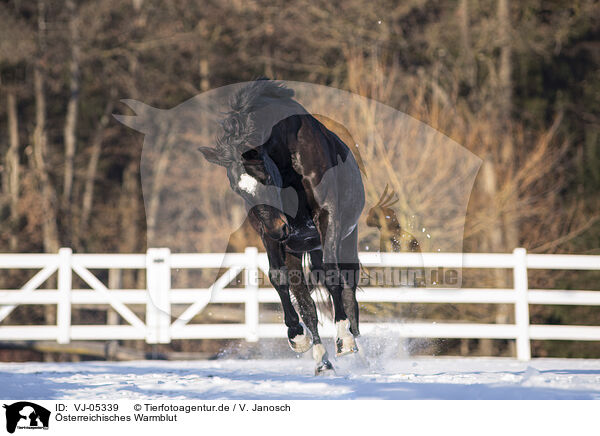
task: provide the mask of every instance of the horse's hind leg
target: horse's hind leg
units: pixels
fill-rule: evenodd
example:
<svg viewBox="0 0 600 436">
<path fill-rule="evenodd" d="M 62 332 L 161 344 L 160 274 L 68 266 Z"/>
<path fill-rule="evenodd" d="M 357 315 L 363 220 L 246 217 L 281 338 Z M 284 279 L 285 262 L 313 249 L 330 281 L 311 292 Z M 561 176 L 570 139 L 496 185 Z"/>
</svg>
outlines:
<svg viewBox="0 0 600 436">
<path fill-rule="evenodd" d="M 337 263 L 324 263 L 321 257 L 317 255 L 310 255 L 313 262 L 313 269 L 320 274 L 332 298 L 334 313 L 334 319 L 336 327 L 336 337 L 335 341 L 336 351 L 336 356 L 340 356 L 351 353 L 356 352 L 357 348 L 354 338 L 350 331 L 351 325 L 345 310 L 343 297 L 344 285 L 342 274 Z"/>
<path fill-rule="evenodd" d="M 302 270 L 301 259 L 295 256 L 289 255 L 286 258 L 286 264 L 290 278 L 290 289 L 296 300 L 299 312 L 301 317 L 311 334 L 313 339 L 313 357 L 316 363 L 315 375 L 334 369 L 328 358 L 327 352 L 321 341 L 318 330 L 318 318 L 315 303 L 311 296 L 310 288 L 307 284 Z"/>
<path fill-rule="evenodd" d="M 356 297 L 356 290 L 360 276 L 360 264 L 358 256 L 358 247 L 357 243 L 358 231 L 356 227 L 353 232 L 345 239 L 341 243 L 342 262 L 340 266 L 344 280 L 344 288 L 342 292 L 342 299 L 345 311 L 348 318 L 350 331 L 355 337 L 360 335 L 359 328 L 359 309 Z"/>
</svg>

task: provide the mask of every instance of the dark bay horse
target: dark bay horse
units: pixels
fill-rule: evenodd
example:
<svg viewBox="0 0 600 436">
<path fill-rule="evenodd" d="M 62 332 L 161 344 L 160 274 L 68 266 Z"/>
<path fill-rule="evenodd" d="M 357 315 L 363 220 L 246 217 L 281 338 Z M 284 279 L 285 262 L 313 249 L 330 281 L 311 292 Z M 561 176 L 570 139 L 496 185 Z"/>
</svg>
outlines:
<svg viewBox="0 0 600 436">
<path fill-rule="evenodd" d="M 358 257 L 358 220 L 364 206 L 364 190 L 359 167 L 348 146 L 293 99 L 294 91 L 275 81 L 257 80 L 243 87 L 230 99 L 228 112 L 222 122 L 223 134 L 216 140 L 216 147 L 199 147 L 207 161 L 225 167 L 231 188 L 245 200 L 249 221 L 262 239 L 270 264 L 269 279 L 280 296 L 290 347 L 297 352 L 307 352 L 312 345 L 317 374 L 333 369 L 319 335 L 317 313 L 310 291 L 320 284 L 326 287 L 331 297 L 336 325 L 336 356 L 358 351 L 354 337 L 359 336 L 359 315 L 356 293 L 360 267 Z M 310 260 L 310 274 L 304 274 L 302 258 L 305 254 Z M 300 318 L 292 302 L 292 295 L 300 314 Z"/>
</svg>

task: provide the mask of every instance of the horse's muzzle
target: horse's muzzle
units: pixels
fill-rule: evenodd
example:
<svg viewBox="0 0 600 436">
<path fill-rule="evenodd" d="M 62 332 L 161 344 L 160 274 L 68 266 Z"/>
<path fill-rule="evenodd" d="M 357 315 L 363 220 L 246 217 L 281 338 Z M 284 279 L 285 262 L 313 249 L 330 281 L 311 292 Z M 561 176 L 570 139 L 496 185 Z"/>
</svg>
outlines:
<svg viewBox="0 0 600 436">
<path fill-rule="evenodd" d="M 291 229 L 284 214 L 276 208 L 266 205 L 260 205 L 253 208 L 251 211 L 258 222 L 259 232 L 276 241 L 285 242 L 290 237 Z"/>
<path fill-rule="evenodd" d="M 290 235 L 290 231 L 289 226 L 285 221 L 281 220 L 276 220 L 282 222 L 276 222 L 278 224 L 269 229 L 268 233 L 271 238 L 276 240 L 280 242 L 284 242 L 288 239 Z"/>
</svg>

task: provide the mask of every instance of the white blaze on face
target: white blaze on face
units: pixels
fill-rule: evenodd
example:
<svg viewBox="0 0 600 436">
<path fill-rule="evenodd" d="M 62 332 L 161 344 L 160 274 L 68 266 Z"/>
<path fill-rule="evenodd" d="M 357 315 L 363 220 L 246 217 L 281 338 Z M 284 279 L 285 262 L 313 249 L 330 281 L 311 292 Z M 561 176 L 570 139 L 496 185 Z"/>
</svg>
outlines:
<svg viewBox="0 0 600 436">
<path fill-rule="evenodd" d="M 258 183 L 256 179 L 245 173 L 241 175 L 240 180 L 238 184 L 238 187 L 242 190 L 250 194 L 255 194 L 257 185 Z"/>
</svg>

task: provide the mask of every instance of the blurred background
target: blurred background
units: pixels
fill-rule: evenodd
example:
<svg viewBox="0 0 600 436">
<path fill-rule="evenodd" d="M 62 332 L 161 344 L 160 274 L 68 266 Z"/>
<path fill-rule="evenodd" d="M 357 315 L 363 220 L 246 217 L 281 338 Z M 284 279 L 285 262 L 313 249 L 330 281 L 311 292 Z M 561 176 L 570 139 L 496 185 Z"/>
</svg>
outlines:
<svg viewBox="0 0 600 436">
<path fill-rule="evenodd" d="M 135 99 L 160 108 L 171 108 L 203 92 L 261 76 L 330 86 L 381 102 L 441 132 L 483 160 L 469 200 L 464 228 L 463 252 L 508 252 L 522 246 L 530 252 L 600 254 L 600 5 L 598 1 L 485 0 L 329 1 L 153 1 L 67 1 L 4 0 L 0 2 L 0 251 L 10 253 L 57 252 L 60 246 L 82 253 L 144 253 L 153 234 L 153 211 L 144 209 L 139 171 L 144 136 L 114 120 L 112 113 L 133 114 L 119 99 Z M 364 306 L 363 314 L 398 320 L 455 320 L 491 323 L 514 323 L 512 305 L 389 304 Z M 444 339 L 411 343 L 406 352 L 429 355 L 514 355 L 514 344 L 507 340 Z M 133 356 L 171 352 L 210 357 L 222 352 L 251 353 L 251 347 L 235 341 L 184 340 L 153 347 L 139 341 L 119 341 Z M 386 184 L 402 197 L 397 212 L 404 227 L 410 227 L 412 214 L 440 201 L 434 193 L 411 195 L 398 180 L 411 174 L 370 173 L 369 179 L 378 189 L 367 189 L 367 208 L 377 203 Z M 93 351 L 55 346 L 0 343 L 0 360 L 69 360 L 93 357 Z M 530 306 L 531 323 L 598 325 L 600 314 L 595 306 Z M 533 271 L 529 275 L 530 288 L 597 290 L 599 272 Z M 600 357 L 599 342 L 533 341 L 533 357 Z M 20 306 L 0 324 L 55 324 L 56 307 Z M 463 286 L 512 287 L 512 271 L 463 271 Z M 83 306 L 74 311 L 74 323 L 121 322 L 111 310 Z M 130 270 L 112 278 L 124 288 L 144 288 L 145 272 Z M 20 287 L 30 275 L 27 271 L 1 270 L 0 289 Z M 252 232 L 243 230 L 230 239 L 228 251 L 239 251 L 258 242 Z M 194 214 L 183 218 L 196 221 L 229 219 L 231 211 L 216 207 L 206 216 Z M 240 307 L 213 308 L 211 316 L 222 320 L 239 315 Z M 205 189 L 218 205 L 225 194 L 205 180 Z M 180 287 L 203 278 L 182 274 L 173 278 Z M 212 233 L 211 239 L 229 239 L 229 233 Z M 364 146 L 365 159 L 377 151 Z M 365 236 L 377 240 L 375 228 Z M 44 286 L 56 287 L 52 277 Z M 183 231 L 178 237 L 185 242 L 188 235 Z M 269 310 L 279 317 L 276 305 Z M 101 279 L 109 283 L 109 271 Z"/>
</svg>

